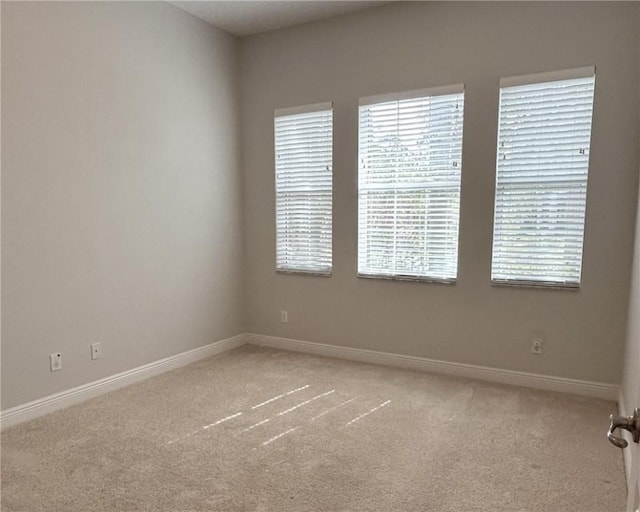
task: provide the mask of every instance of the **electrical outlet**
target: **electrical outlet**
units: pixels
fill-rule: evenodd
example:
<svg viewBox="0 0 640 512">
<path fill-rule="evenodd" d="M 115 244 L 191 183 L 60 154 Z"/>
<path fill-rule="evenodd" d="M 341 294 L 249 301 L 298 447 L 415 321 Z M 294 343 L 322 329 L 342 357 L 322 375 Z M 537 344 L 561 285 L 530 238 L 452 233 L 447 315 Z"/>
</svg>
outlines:
<svg viewBox="0 0 640 512">
<path fill-rule="evenodd" d="M 62 369 L 62 354 L 60 353 L 54 353 L 50 354 L 50 370 L 53 372 L 58 371 Z"/>
<path fill-rule="evenodd" d="M 281 323 L 287 323 L 288 321 L 288 313 L 286 310 L 282 310 L 281 313 Z"/>
<path fill-rule="evenodd" d="M 544 341 L 542 338 L 538 337 L 534 337 L 532 340 L 531 347 L 531 352 L 534 354 L 539 355 L 543 353 L 543 349 Z"/>
<path fill-rule="evenodd" d="M 101 343 L 97 342 L 99 343 L 95 343 L 91 344 L 91 359 L 93 360 L 100 359 L 102 355 Z"/>
</svg>

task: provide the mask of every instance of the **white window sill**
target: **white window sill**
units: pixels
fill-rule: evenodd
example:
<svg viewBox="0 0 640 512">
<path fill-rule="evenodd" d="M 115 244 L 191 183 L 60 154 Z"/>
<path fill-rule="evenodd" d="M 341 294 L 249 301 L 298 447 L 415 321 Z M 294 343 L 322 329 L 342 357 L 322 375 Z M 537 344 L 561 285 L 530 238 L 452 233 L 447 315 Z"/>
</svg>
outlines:
<svg viewBox="0 0 640 512">
<path fill-rule="evenodd" d="M 333 272 L 329 271 L 311 271 L 305 270 L 283 269 L 276 269 L 276 274 L 293 275 L 303 275 L 308 276 L 327 277 L 331 277 Z"/>
<path fill-rule="evenodd" d="M 572 291 L 580 291 L 580 285 L 578 284 L 545 282 L 537 281 L 514 281 L 492 280 L 490 285 L 498 287 L 514 287 L 518 288 L 541 289 Z"/>
<path fill-rule="evenodd" d="M 420 282 L 427 283 L 433 283 L 440 284 L 455 285 L 457 280 L 454 278 L 449 279 L 425 277 L 413 276 L 392 275 L 388 275 L 366 274 L 358 273 L 357 278 L 370 279 L 388 280 L 397 281 Z"/>
</svg>

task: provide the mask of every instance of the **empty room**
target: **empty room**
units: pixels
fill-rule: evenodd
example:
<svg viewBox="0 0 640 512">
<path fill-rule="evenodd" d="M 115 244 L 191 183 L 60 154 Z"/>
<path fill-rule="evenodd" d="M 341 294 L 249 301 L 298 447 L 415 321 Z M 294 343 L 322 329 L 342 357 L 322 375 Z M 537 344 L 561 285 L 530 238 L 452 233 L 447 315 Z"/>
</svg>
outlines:
<svg viewBox="0 0 640 512">
<path fill-rule="evenodd" d="M 302 1 L 1 1 L 1 300 L 0 509 L 4 512 L 398 512 L 640 512 L 640 1 L 413 2 L 409 1 Z"/>
</svg>

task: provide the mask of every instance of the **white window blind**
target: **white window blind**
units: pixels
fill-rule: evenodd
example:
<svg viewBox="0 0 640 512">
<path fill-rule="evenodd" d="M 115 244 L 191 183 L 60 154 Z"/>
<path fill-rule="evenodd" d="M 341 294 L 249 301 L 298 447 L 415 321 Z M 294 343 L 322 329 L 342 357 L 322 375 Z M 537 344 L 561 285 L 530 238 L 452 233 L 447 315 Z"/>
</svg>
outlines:
<svg viewBox="0 0 640 512">
<path fill-rule="evenodd" d="M 516 283 L 549 286 L 579 287 L 581 272 L 595 72 L 593 66 L 555 73 L 501 80 L 492 266 L 492 281 L 498 283 Z"/>
<path fill-rule="evenodd" d="M 278 271 L 287 271 L 330 274 L 332 267 L 332 129 L 333 113 L 331 102 L 309 106 L 276 110 L 274 121 L 275 138 L 276 206 L 276 266 Z"/>
<path fill-rule="evenodd" d="M 457 267 L 464 98 L 463 85 L 395 95 L 360 99 L 359 118 L 358 246 L 358 272 L 360 276 L 449 281 L 456 281 Z"/>
</svg>

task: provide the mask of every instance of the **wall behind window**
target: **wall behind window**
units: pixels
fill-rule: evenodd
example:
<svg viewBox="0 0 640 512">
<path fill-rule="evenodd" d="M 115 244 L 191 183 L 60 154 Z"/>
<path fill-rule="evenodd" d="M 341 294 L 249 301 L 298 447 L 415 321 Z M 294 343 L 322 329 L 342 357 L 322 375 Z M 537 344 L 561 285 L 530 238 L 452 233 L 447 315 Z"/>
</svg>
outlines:
<svg viewBox="0 0 640 512">
<path fill-rule="evenodd" d="M 238 161 L 237 44 L 232 37 L 164 2 L 3 2 L 2 15 L 2 407 L 6 408 L 243 332 L 241 248 L 241 193 Z M 49 373 L 48 353 L 59 351 L 63 353 L 63 371 Z M 89 343 L 102 342 L 103 359 L 90 361 Z"/>
<path fill-rule="evenodd" d="M 606 382 L 619 382 L 627 309 L 638 172 L 636 154 L 638 136 L 637 5 L 633 3 L 412 3 L 390 5 L 338 18 L 251 37 L 241 41 L 241 79 L 247 328 L 251 332 L 460 362 Z M 582 285 L 579 292 L 495 287 L 490 285 L 490 273 L 499 78 L 596 64 L 597 72 Z M 458 284 L 448 285 L 358 279 L 356 275 L 357 159 L 357 97 L 462 82 L 466 85 Z M 334 100 L 334 267 L 332 279 L 275 274 L 273 136 L 273 108 Z M 533 331 L 543 331 L 547 340 L 543 356 L 531 356 L 529 346 Z M 280 323 L 279 309 L 289 310 L 289 323 Z"/>
</svg>

